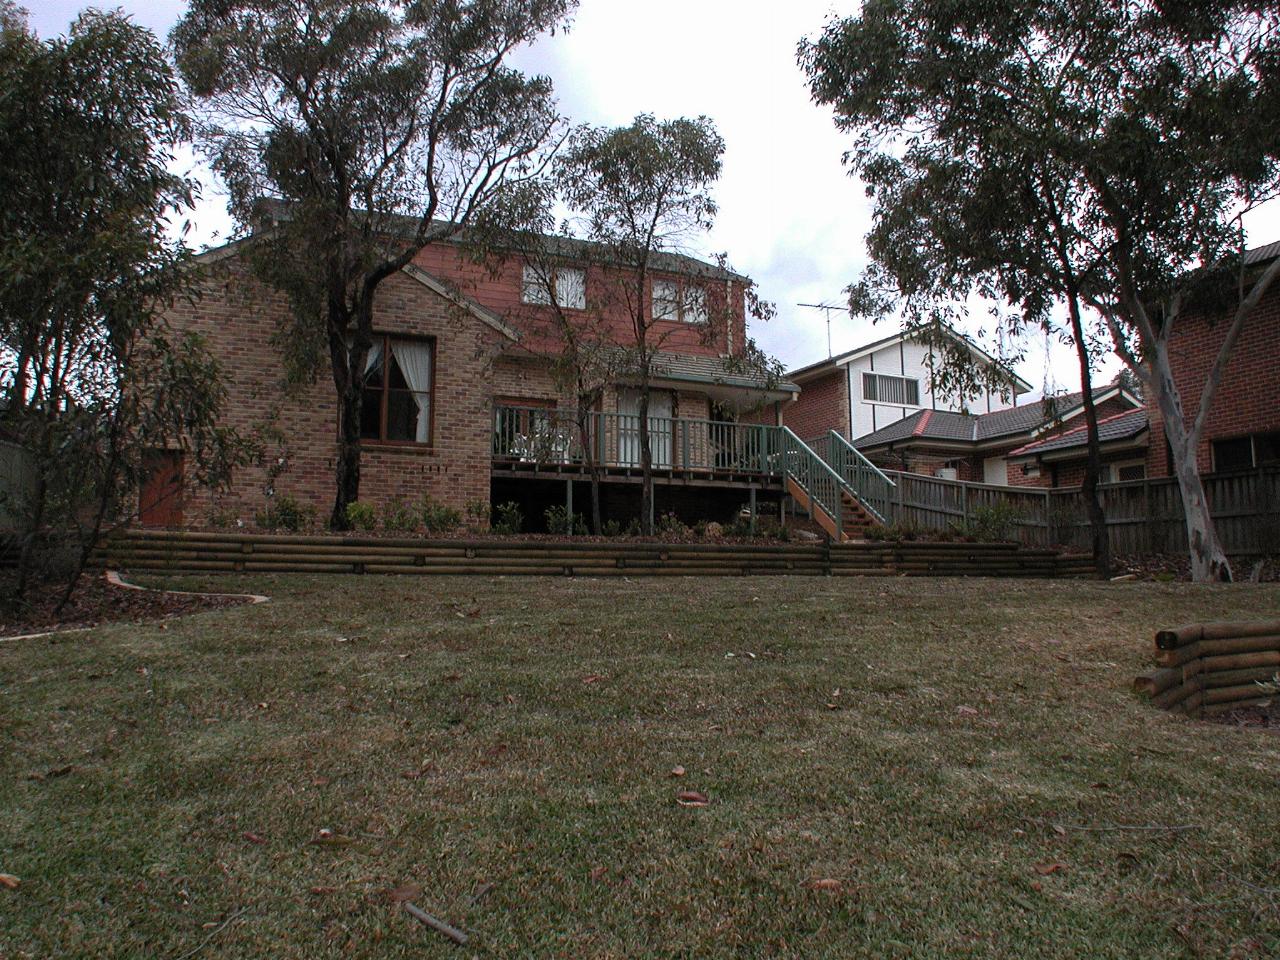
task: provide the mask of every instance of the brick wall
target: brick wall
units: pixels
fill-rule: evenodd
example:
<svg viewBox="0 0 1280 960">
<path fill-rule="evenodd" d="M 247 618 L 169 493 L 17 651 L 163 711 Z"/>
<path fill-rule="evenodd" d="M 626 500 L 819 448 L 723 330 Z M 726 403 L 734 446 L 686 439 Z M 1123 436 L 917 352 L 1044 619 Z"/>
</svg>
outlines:
<svg viewBox="0 0 1280 960">
<path fill-rule="evenodd" d="M 1196 454 L 1201 472 L 1212 470 L 1211 441 L 1280 430 L 1280 286 L 1274 286 L 1246 320 L 1216 395 Z M 1225 335 L 1227 318 L 1186 317 L 1179 320 L 1170 343 L 1171 367 L 1181 394 L 1185 421 L 1191 422 L 1199 405 L 1201 390 Z M 1147 464 L 1149 476 L 1169 476 L 1163 420 L 1153 398 L 1147 402 L 1152 425 Z"/>
<path fill-rule="evenodd" d="M 263 462 L 237 472 L 230 491 L 214 500 L 207 491 L 192 490 L 183 517 L 188 524 L 206 524 L 213 512 L 248 523 L 268 503 L 267 489 L 299 499 L 315 509 L 318 522 L 325 523 L 334 497 L 337 439 L 337 412 L 333 386 L 326 366 L 315 382 L 289 392 L 284 389 L 284 370 L 272 339 L 288 307 L 282 297 L 249 279 L 233 257 L 214 266 L 196 302 L 177 305 L 169 316 L 176 327 L 201 333 L 220 362 L 228 395 L 224 423 L 260 440 Z M 380 332 L 435 338 L 433 439 L 429 445 L 364 443 L 360 499 L 381 506 L 400 499 L 417 499 L 426 494 L 461 510 L 469 500 L 488 500 L 491 433 L 490 393 L 486 385 L 495 369 L 505 369 L 509 381 L 520 376 L 505 359 L 496 363 L 506 338 L 409 277 L 399 273 L 382 284 L 375 309 L 375 328 Z M 532 389 L 544 393 L 550 386 L 545 376 Z"/>
<path fill-rule="evenodd" d="M 849 439 L 849 404 L 847 371 L 842 367 L 829 373 L 806 380 L 801 386 L 801 392 L 798 398 L 782 407 L 783 425 L 790 427 L 803 441 L 824 435 L 830 430 L 835 430 Z"/>
</svg>

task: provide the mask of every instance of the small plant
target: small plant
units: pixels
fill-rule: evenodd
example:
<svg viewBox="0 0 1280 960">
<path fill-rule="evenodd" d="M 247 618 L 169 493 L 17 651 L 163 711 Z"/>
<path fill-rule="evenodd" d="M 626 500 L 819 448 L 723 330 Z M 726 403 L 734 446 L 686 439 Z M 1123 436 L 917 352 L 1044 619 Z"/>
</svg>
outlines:
<svg viewBox="0 0 1280 960">
<path fill-rule="evenodd" d="M 297 532 L 311 525 L 315 511 L 309 506 L 305 506 L 292 496 L 285 495 L 271 498 L 263 509 L 255 515 L 255 522 L 259 528 L 271 531 L 282 530 L 290 532 Z"/>
<path fill-rule="evenodd" d="M 495 518 L 491 525 L 493 532 L 504 535 L 513 535 L 518 534 L 522 531 L 524 523 L 524 516 L 517 502 L 509 501 L 495 506 Z"/>
<path fill-rule="evenodd" d="M 206 518 L 206 524 L 209 528 L 217 530 L 228 529 L 237 525 L 236 512 L 228 508 L 214 506 L 210 508 Z"/>
<path fill-rule="evenodd" d="M 980 506 L 974 509 L 967 520 L 952 525 L 954 531 L 962 537 L 971 538 L 979 542 L 1004 542 L 1016 540 L 1016 525 L 1022 518 L 1021 512 L 1007 503 L 998 502 L 993 504 Z"/>
<path fill-rule="evenodd" d="M 409 503 L 402 501 L 395 501 L 387 505 L 384 509 L 382 521 L 383 528 L 390 532 L 412 532 L 418 529 L 420 522 L 419 514 Z"/>
<path fill-rule="evenodd" d="M 660 516 L 656 524 L 658 533 L 666 535 L 685 536 L 689 534 L 689 529 L 674 512 L 669 512 Z"/>
<path fill-rule="evenodd" d="M 462 523 L 462 513 L 455 508 L 449 507 L 435 500 L 428 495 L 424 495 L 419 508 L 419 512 L 422 528 L 429 533 L 448 533 L 458 528 Z"/>
<path fill-rule="evenodd" d="M 602 522 L 601 532 L 604 537 L 620 537 L 623 533 L 623 527 L 619 520 L 613 519 Z"/>
<path fill-rule="evenodd" d="M 633 518 L 626 526 L 623 531 L 623 535 L 632 537 L 641 535 L 642 529 L 639 518 Z"/>
<path fill-rule="evenodd" d="M 488 501 L 481 499 L 471 499 L 465 505 L 465 515 L 468 521 L 474 524 L 479 524 L 483 522 L 488 522 L 491 514 L 491 506 Z"/>
<path fill-rule="evenodd" d="M 585 519 L 581 514 L 574 514 L 571 518 L 565 506 L 555 504 L 544 511 L 548 532 L 552 534 L 563 535 L 586 535 L 588 531 Z"/>
<path fill-rule="evenodd" d="M 348 504 L 346 508 L 346 518 L 353 528 L 364 531 L 372 531 L 376 524 L 376 511 L 372 504 L 361 501 L 356 501 Z"/>
</svg>

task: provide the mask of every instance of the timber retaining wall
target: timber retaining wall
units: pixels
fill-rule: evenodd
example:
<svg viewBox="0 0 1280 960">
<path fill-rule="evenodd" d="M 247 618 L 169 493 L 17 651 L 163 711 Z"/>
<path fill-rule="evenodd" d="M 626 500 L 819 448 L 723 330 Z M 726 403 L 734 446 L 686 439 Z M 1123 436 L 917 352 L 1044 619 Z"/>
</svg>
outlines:
<svg viewBox="0 0 1280 960">
<path fill-rule="evenodd" d="M 792 574 L 822 576 L 1010 576 L 1033 577 L 1090 576 L 1093 564 L 1087 556 L 1070 556 L 1048 549 L 1002 544 L 907 542 L 865 542 L 841 544 L 710 544 L 619 541 L 597 542 L 499 540 L 443 540 L 142 530 L 129 530 L 112 535 L 95 555 L 99 564 L 131 570 L 176 573 L 223 572 L 641 576 Z"/>
<path fill-rule="evenodd" d="M 1135 692 L 1150 699 L 1153 705 L 1174 712 L 1200 717 L 1264 703 L 1273 697 L 1259 684 L 1272 681 L 1280 671 L 1280 620 L 1194 624 L 1157 632 L 1155 636 L 1155 659 L 1159 668 L 1139 676 L 1134 681 Z"/>
</svg>

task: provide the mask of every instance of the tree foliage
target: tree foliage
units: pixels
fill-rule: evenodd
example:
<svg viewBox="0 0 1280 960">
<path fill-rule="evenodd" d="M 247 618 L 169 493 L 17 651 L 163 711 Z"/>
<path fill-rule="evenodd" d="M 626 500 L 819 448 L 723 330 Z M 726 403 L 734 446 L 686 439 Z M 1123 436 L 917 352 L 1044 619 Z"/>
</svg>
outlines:
<svg viewBox="0 0 1280 960">
<path fill-rule="evenodd" d="M 201 141 L 230 192 L 232 213 L 243 227 L 269 222 L 250 255 L 259 277 L 287 297 L 293 312 L 277 338 L 290 378 L 306 382 L 326 368 L 333 380 L 340 408 L 340 440 L 332 526 L 346 528 L 346 505 L 359 497 L 361 384 L 370 347 L 377 287 L 431 243 L 452 237 L 508 194 L 510 184 L 542 173 L 561 136 L 549 79 L 525 76 L 505 63 L 513 49 L 565 24 L 575 0 L 339 0 L 195 0 L 171 36 L 183 77 L 204 106 Z M 283 202 L 264 209 L 264 197 Z"/>
<path fill-rule="evenodd" d="M 1199 578 L 1230 576 L 1212 526 L 1195 462 L 1199 431 L 1217 383 L 1211 375 L 1190 418 L 1169 369 L 1168 340 L 1208 275 L 1235 279 L 1213 288 L 1228 295 L 1229 334 L 1218 366 L 1225 365 L 1234 337 L 1275 272 L 1255 276 L 1245 269 L 1240 214 L 1273 195 L 1278 184 L 1280 11 L 1276 4 L 1217 0 L 1194 3 L 1028 0 L 996 5 L 978 0 L 869 0 L 859 17 L 831 20 L 818 40 L 800 45 L 815 100 L 834 108 L 837 125 L 853 137 L 848 159 L 874 201 L 876 223 L 868 240 L 874 268 L 855 292 L 864 306 L 902 305 L 913 319 L 933 321 L 941 304 L 963 302 L 976 294 L 1014 307 L 1001 321 L 1011 328 L 1047 323 L 1055 306 L 1066 305 L 1086 367 L 1091 320 L 1147 388 L 1162 410 L 1184 499 L 1194 571 Z"/>
<path fill-rule="evenodd" d="M 121 15 L 87 12 L 77 19 L 66 37 L 43 42 L 26 31 L 17 17 L 0 34 L 0 359 L 4 380 L 4 427 L 30 471 L 7 505 L 21 545 L 19 597 L 36 562 L 56 555 L 70 571 L 72 585 L 104 523 L 129 517 L 152 449 L 184 449 L 194 479 L 217 483 L 244 450 L 236 436 L 216 426 L 222 394 L 217 368 L 195 336 L 174 336 L 159 316 L 189 285 L 187 250 L 170 232 L 171 220 L 192 204 L 192 184 L 168 171 L 172 150 L 189 129 L 173 76 L 156 38 Z"/>
</svg>

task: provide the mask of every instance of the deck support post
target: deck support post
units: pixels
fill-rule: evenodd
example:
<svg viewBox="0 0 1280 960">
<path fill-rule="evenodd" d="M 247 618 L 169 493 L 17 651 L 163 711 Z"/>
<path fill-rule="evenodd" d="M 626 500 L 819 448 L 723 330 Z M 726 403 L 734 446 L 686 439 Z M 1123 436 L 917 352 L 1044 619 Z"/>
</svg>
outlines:
<svg viewBox="0 0 1280 960">
<path fill-rule="evenodd" d="M 568 527 L 568 531 L 571 535 L 574 530 L 573 480 L 568 478 L 566 481 L 566 508 Z"/>
<path fill-rule="evenodd" d="M 754 536 L 756 532 L 757 510 L 757 505 L 756 488 L 754 484 L 749 487 L 749 511 L 750 515 L 749 526 L 750 535 Z"/>
</svg>

